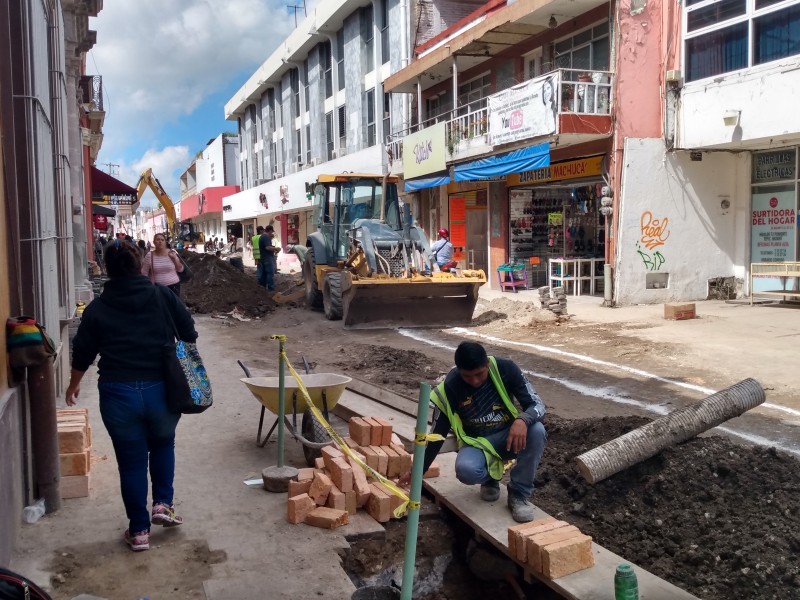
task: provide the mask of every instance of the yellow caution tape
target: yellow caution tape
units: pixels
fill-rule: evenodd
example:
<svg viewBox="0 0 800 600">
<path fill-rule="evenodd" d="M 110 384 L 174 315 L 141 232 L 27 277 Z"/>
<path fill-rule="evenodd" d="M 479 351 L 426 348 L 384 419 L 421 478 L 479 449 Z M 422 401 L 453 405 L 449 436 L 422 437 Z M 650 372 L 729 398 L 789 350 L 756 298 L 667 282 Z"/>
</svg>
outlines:
<svg viewBox="0 0 800 600">
<path fill-rule="evenodd" d="M 394 510 L 394 517 L 399 518 L 405 515 L 410 501 L 404 490 L 360 460 L 344 441 L 326 420 L 319 409 L 313 404 L 307 389 L 300 376 L 291 365 L 285 351 L 281 351 L 281 358 L 287 366 L 291 374 L 297 382 L 300 391 L 313 415 L 323 427 L 338 447 L 342 451 L 364 469 L 368 474 L 387 488 L 394 494 L 402 499 L 403 503 Z"/>
<path fill-rule="evenodd" d="M 418 445 L 426 445 L 427 442 L 443 441 L 445 438 L 439 434 L 415 433 L 414 443 Z"/>
<path fill-rule="evenodd" d="M 409 501 L 408 505 L 408 509 L 411 510 L 420 510 L 421 504 L 420 502 L 413 501 Z"/>
</svg>

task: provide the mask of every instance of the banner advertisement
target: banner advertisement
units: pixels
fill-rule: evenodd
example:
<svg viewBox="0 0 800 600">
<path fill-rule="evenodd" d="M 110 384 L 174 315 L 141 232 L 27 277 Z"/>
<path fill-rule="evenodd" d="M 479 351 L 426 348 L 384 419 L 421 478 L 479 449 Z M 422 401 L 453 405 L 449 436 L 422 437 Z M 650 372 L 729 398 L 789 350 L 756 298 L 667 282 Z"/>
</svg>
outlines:
<svg viewBox="0 0 800 600">
<path fill-rule="evenodd" d="M 794 260 L 797 230 L 797 217 L 795 207 L 795 196 L 793 188 L 752 193 L 751 225 L 751 262 L 781 262 Z M 776 279 L 757 278 L 752 284 L 760 290 L 781 289 L 781 282 Z"/>
<path fill-rule="evenodd" d="M 556 132 L 557 115 L 558 111 L 557 100 L 557 93 L 559 82 L 559 74 L 555 73 L 530 80 L 488 97 L 489 131 L 489 142 L 493 145 L 505 144 L 533 137 L 549 135 Z"/>
<path fill-rule="evenodd" d="M 446 167 L 445 123 L 441 122 L 409 135 L 403 138 L 403 166 L 405 179 L 410 179 L 437 172 L 444 171 Z"/>
</svg>

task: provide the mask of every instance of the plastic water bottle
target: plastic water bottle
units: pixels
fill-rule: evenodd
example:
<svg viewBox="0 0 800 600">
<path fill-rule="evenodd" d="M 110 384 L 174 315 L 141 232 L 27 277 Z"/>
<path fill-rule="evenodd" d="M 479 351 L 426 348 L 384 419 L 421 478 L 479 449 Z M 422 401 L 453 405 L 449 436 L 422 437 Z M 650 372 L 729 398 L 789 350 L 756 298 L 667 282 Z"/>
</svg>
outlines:
<svg viewBox="0 0 800 600">
<path fill-rule="evenodd" d="M 635 573 L 631 565 L 627 564 L 620 564 L 616 569 L 614 581 L 615 589 L 615 600 L 639 600 L 638 581 Z"/>
</svg>

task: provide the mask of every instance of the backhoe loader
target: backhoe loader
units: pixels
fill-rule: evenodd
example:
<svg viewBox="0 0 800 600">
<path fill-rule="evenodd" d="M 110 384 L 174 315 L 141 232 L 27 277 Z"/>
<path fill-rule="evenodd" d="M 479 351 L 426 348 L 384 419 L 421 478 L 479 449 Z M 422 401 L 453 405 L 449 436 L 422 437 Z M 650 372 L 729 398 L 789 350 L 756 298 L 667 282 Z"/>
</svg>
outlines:
<svg viewBox="0 0 800 600">
<path fill-rule="evenodd" d="M 190 221 L 178 222 L 176 219 L 176 213 L 174 205 L 171 199 L 153 173 L 151 168 L 147 168 L 142 173 L 137 184 L 137 199 L 140 200 L 146 188 L 149 187 L 160 203 L 165 212 L 167 221 L 168 235 L 171 241 L 180 241 L 184 243 L 193 244 L 198 243 L 202 244 L 206 241 L 203 233 L 195 230 L 194 226 Z"/>
<path fill-rule="evenodd" d="M 464 325 L 470 322 L 478 297 L 479 287 L 487 282 L 483 270 L 454 273 L 435 272 L 427 238 L 419 228 L 412 226 L 408 205 L 401 211 L 397 188 L 397 176 L 345 173 L 336 175 L 321 175 L 308 187 L 313 193 L 314 208 L 312 218 L 318 229 L 307 237 L 303 270 L 307 307 L 322 310 L 329 320 L 343 320 L 344 328 L 366 328 Z"/>
</svg>

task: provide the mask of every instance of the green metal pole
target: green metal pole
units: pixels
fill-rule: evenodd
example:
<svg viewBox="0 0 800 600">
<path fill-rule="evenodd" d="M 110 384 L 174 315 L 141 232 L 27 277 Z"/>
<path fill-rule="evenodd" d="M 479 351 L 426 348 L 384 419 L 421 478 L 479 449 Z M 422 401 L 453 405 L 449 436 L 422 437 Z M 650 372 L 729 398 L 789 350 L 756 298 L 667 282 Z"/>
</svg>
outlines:
<svg viewBox="0 0 800 600">
<path fill-rule="evenodd" d="M 413 456 L 409 509 L 407 521 L 407 527 L 403 573 L 401 600 L 411 600 L 414 575 L 419 516 L 419 506 L 421 494 L 425 448 L 425 442 L 415 442 Z M 430 386 L 426 383 L 421 383 L 416 429 L 416 439 L 423 439 L 427 432 L 427 420 L 430 392 Z"/>
<path fill-rule="evenodd" d="M 278 434 L 278 468 L 284 468 L 284 440 L 285 392 L 284 356 L 285 344 L 285 336 L 278 336 L 279 344 L 279 371 L 278 375 L 279 379 L 279 395 Z"/>
</svg>

